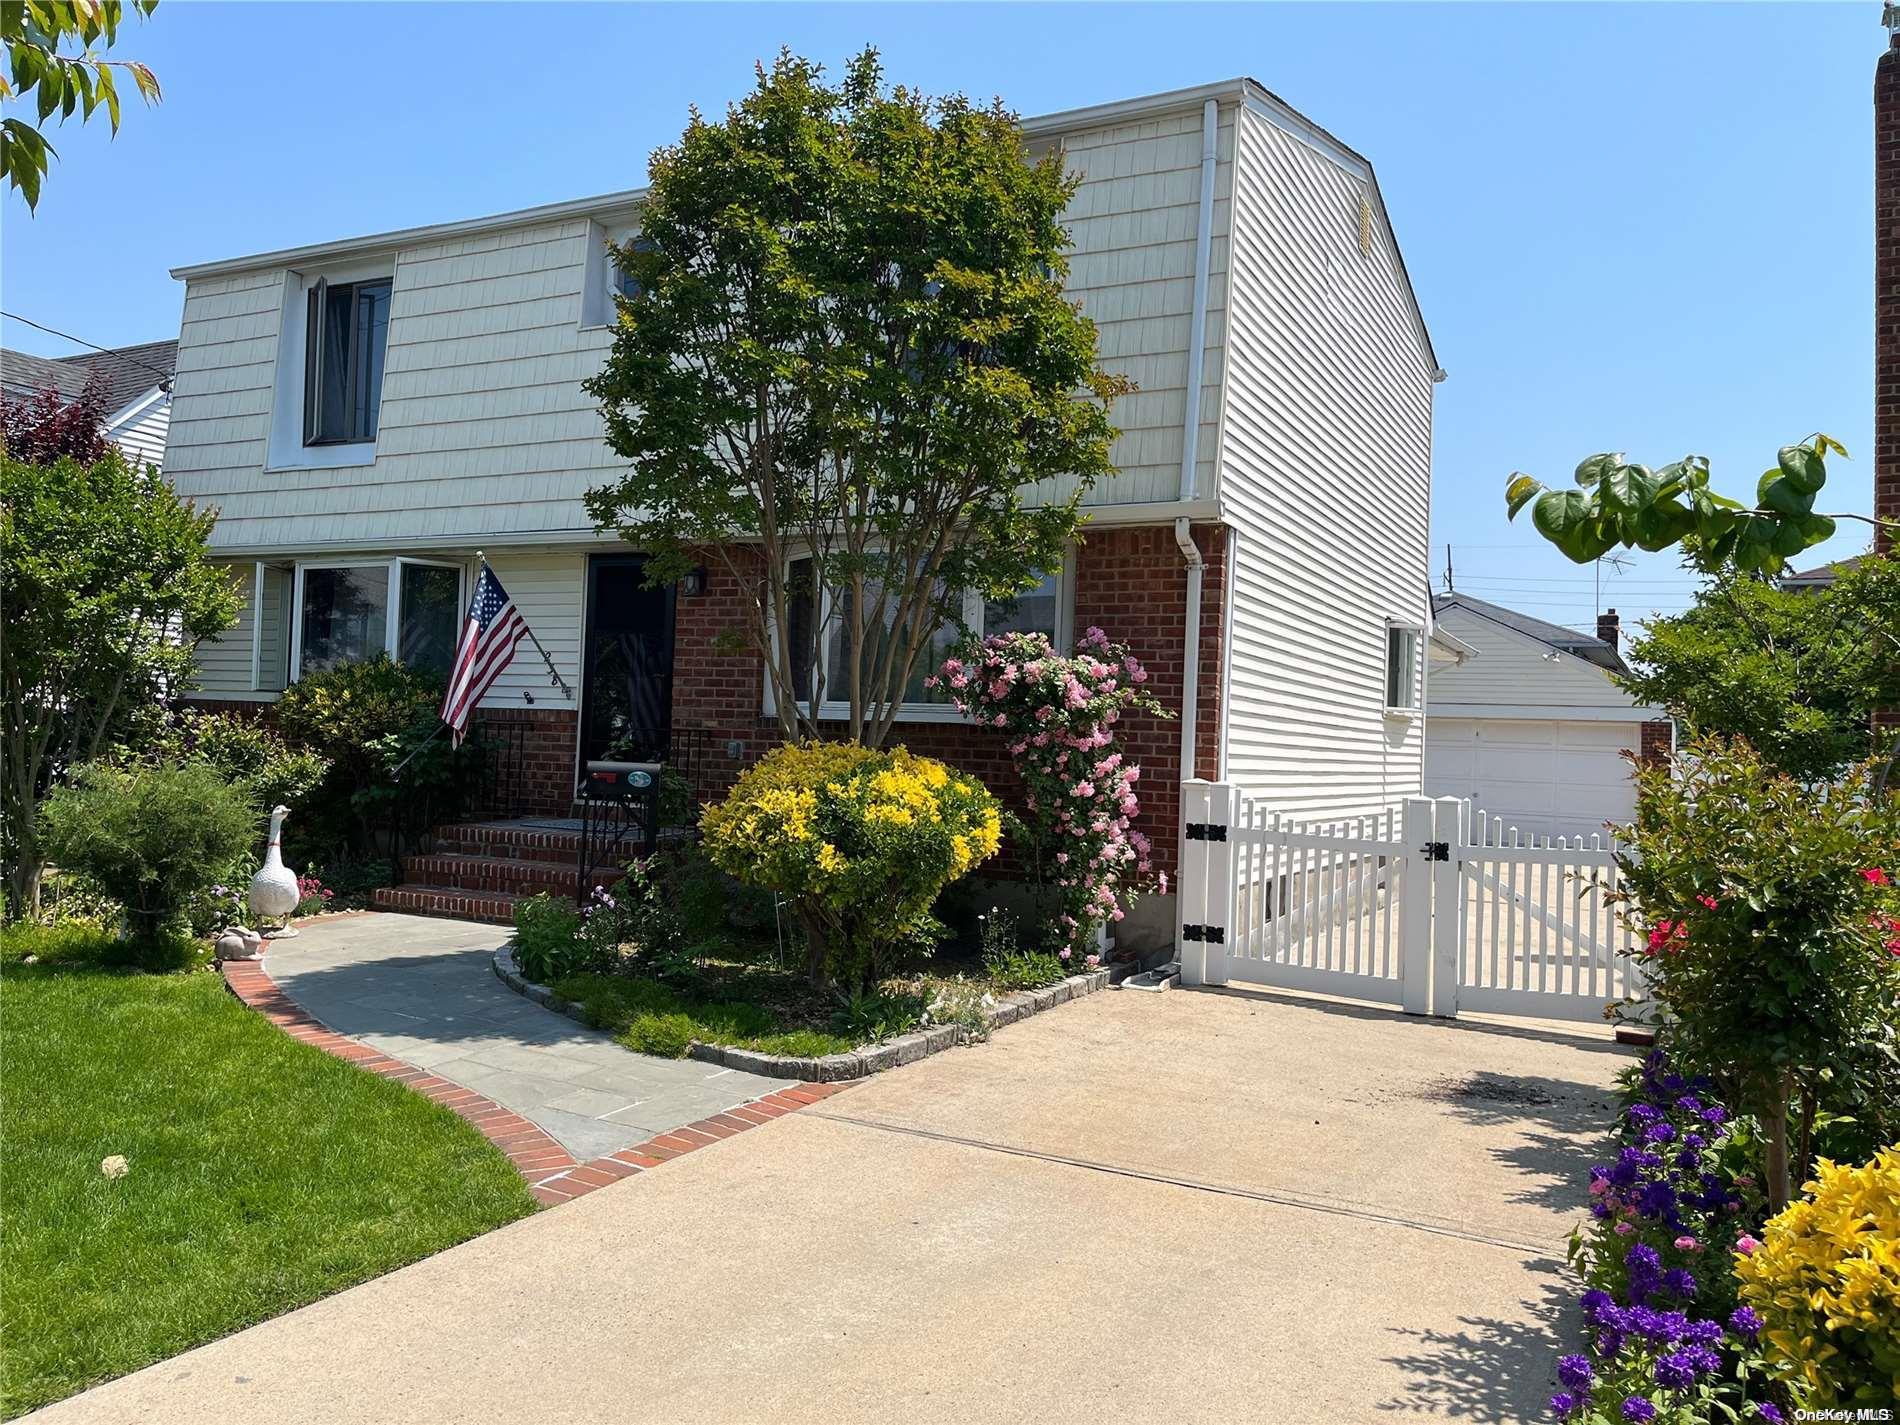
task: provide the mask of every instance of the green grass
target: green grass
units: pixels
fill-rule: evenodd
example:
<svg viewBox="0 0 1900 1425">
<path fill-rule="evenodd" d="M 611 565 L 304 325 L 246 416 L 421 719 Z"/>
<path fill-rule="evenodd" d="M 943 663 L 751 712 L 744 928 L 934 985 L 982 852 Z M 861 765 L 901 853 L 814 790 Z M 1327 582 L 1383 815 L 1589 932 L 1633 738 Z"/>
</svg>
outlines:
<svg viewBox="0 0 1900 1425">
<path fill-rule="evenodd" d="M 51 931 L 19 926 L 0 933 L 0 1141 L 0 1276 L 5 1280 L 0 1416 L 12 1416 L 335 1292 L 530 1213 L 535 1206 L 517 1172 L 475 1129 L 442 1107 L 290 1038 L 232 997 L 210 971 L 149 976 L 100 964 L 112 937 L 70 925 Z M 106 1179 L 99 1163 L 115 1153 L 130 1160 L 126 1177 Z"/>
<path fill-rule="evenodd" d="M 774 1054 L 814 1057 L 853 1049 L 853 1040 L 837 1033 L 787 1022 L 789 1018 L 733 989 L 733 998 L 707 998 L 678 990 L 655 980 L 622 975 L 589 973 L 562 977 L 550 986 L 556 994 L 581 1006 L 593 1023 L 613 1033 L 619 1041 L 634 1051 L 669 1057 L 683 1057 L 693 1039 Z"/>
</svg>

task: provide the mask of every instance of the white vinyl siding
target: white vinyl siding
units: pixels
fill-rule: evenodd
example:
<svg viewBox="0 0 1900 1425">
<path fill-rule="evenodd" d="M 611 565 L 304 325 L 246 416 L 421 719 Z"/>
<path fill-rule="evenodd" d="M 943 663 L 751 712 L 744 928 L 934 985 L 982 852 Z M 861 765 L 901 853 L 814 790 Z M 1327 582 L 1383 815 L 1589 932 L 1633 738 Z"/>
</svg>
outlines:
<svg viewBox="0 0 1900 1425">
<path fill-rule="evenodd" d="M 1572 656 L 1556 652 L 1544 643 L 1467 610 L 1449 607 L 1438 616 L 1441 627 L 1475 650 L 1475 655 L 1461 664 L 1434 668 L 1430 675 L 1429 692 L 1431 713 L 1451 715 L 1462 709 L 1494 707 L 1549 708 L 1556 717 L 1569 710 L 1636 710 L 1635 700 L 1616 686 L 1606 670 Z"/>
<path fill-rule="evenodd" d="M 1282 811 L 1303 816 L 1364 814 L 1420 789 L 1423 734 L 1419 719 L 1385 716 L 1387 627 L 1427 622 L 1433 365 L 1417 330 L 1402 271 L 1382 223 L 1373 223 L 1371 253 L 1361 252 L 1361 201 L 1377 202 L 1370 181 L 1248 107 L 1242 114 L 1235 182 L 1236 223 L 1220 489 L 1236 538 L 1228 718 L 1228 776 Z"/>
<path fill-rule="evenodd" d="M 163 394 L 152 394 L 131 406 L 121 423 L 108 428 L 106 434 L 137 466 L 156 465 L 162 470 L 172 398 Z"/>
</svg>

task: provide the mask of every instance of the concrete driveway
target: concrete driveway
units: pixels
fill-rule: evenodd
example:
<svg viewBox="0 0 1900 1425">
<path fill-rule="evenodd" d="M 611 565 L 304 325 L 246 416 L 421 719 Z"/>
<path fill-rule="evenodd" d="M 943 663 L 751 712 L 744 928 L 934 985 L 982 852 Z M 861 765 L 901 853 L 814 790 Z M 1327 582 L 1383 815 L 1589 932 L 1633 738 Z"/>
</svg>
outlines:
<svg viewBox="0 0 1900 1425">
<path fill-rule="evenodd" d="M 392 1422 L 635 1421 L 1194 1421 L 1357 1422 L 1417 1415 L 1512 1423 L 1542 1416 L 1560 1343 L 1572 1339 L 1561 1254 L 1622 1056 L 1600 1035 L 1434 1023 L 1296 998 L 1239 991 L 1101 994 L 1000 1032 L 991 1044 L 938 1056 L 380 1279 L 49 1408 L 46 1421 Z"/>
</svg>

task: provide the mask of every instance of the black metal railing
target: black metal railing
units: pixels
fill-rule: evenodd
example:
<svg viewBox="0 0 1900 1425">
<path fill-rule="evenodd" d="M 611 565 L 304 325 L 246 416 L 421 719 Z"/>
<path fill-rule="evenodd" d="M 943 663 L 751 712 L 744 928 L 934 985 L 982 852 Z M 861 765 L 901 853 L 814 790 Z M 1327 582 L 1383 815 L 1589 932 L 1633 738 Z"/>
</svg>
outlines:
<svg viewBox="0 0 1900 1425">
<path fill-rule="evenodd" d="M 531 802 L 526 760 L 532 725 L 524 722 L 485 719 L 477 724 L 473 741 L 479 747 L 482 761 L 469 806 L 469 815 L 480 820 L 514 819 L 525 814 Z"/>
<path fill-rule="evenodd" d="M 630 856 L 649 857 L 668 833 L 689 834 L 707 791 L 707 734 L 698 728 L 672 731 L 664 760 L 650 763 L 592 763 L 582 773 L 576 795 L 581 821 L 576 873 L 576 901 L 584 903 L 594 890 L 600 871 Z"/>
</svg>

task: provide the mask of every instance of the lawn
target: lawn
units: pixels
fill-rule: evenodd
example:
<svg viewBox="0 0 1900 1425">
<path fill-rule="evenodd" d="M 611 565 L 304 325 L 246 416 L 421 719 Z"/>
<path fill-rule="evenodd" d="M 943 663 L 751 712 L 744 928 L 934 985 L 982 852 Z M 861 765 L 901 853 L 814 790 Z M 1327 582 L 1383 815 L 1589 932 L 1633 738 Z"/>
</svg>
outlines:
<svg viewBox="0 0 1900 1425">
<path fill-rule="evenodd" d="M 0 1274 L 5 1280 L 0 1415 L 10 1417 L 391 1270 L 536 1210 L 518 1173 L 475 1129 L 439 1105 L 290 1038 L 233 998 L 213 972 L 142 975 L 99 964 L 102 936 L 15 928 L 0 934 L 0 1132 L 6 1163 L 0 1185 Z M 100 1170 L 110 1155 L 123 1155 L 130 1171 L 114 1180 Z"/>
</svg>

